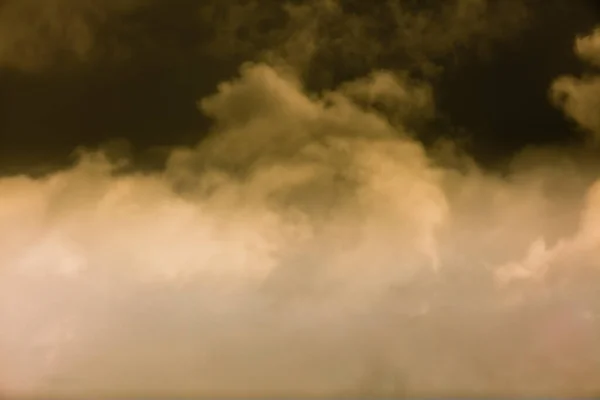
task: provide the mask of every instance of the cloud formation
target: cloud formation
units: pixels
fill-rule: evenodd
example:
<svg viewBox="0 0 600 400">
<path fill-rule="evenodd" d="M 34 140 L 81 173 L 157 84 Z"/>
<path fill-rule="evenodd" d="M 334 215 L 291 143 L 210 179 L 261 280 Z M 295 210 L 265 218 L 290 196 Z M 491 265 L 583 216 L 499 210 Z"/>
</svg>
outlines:
<svg viewBox="0 0 600 400">
<path fill-rule="evenodd" d="M 513 35 L 524 27 L 528 17 L 527 2 L 517 1 L 497 3 L 480 0 L 454 0 L 437 4 L 433 3 L 425 5 L 410 1 L 392 0 L 366 6 L 360 2 L 331 0 L 300 2 L 296 5 L 284 7 L 289 22 L 277 32 L 267 50 L 267 57 L 285 62 L 307 77 L 312 75 L 312 80 L 329 86 L 337 84 L 333 80 L 331 70 L 344 69 L 347 75 L 358 77 L 370 71 L 375 65 L 388 66 L 402 64 L 405 69 L 411 69 L 427 75 L 434 75 L 440 70 L 439 59 L 456 56 L 465 48 L 483 48 Z"/>
<path fill-rule="evenodd" d="M 150 49 L 165 56 L 172 55 L 170 47 L 226 58 L 253 60 L 263 57 L 276 58 L 302 71 L 317 69 L 336 60 L 355 66 L 355 73 L 361 73 L 383 59 L 398 56 L 427 69 L 431 59 L 452 53 L 458 47 L 483 45 L 511 35 L 522 27 L 527 16 L 527 5 L 520 0 L 496 4 L 481 0 L 453 0 L 434 7 L 425 8 L 411 1 L 392 0 L 366 8 L 357 2 L 336 0 L 318 1 L 311 0 L 286 2 L 237 0 L 232 2 L 207 1 L 203 2 L 187 1 L 173 5 L 170 1 L 128 0 L 51 0 L 41 3 L 31 0 L 7 0 L 0 3 L 1 38 L 0 45 L 0 66 L 32 72 L 38 72 L 64 62 L 88 63 L 109 58 L 126 58 L 136 51 Z M 171 23 L 169 19 L 178 14 L 179 9 L 186 10 L 183 36 L 161 29 Z"/>
<path fill-rule="evenodd" d="M 237 79 L 222 84 L 216 93 L 198 105 L 217 122 L 212 136 L 194 148 L 174 151 L 164 172 L 149 174 L 119 174 L 101 153 L 84 153 L 77 167 L 40 179 L 13 177 L 0 181 L 2 220 L 0 300 L 2 390 L 8 394 L 94 395 L 193 395 L 482 394 L 592 393 L 597 375 L 598 299 L 585 289 L 585 277 L 595 270 L 599 250 L 597 186 L 571 163 L 557 168 L 529 156 L 525 161 L 539 168 L 518 169 L 508 179 L 482 172 L 467 162 L 467 170 L 445 169 L 397 125 L 392 125 L 383 114 L 364 105 L 364 94 L 377 94 L 377 78 L 404 88 L 390 76 L 355 81 L 319 97 L 307 94 L 298 81 L 264 64 L 246 64 Z M 558 325 L 567 332 L 563 338 L 548 338 Z M 557 185 L 568 184 L 569 198 Z"/>
<path fill-rule="evenodd" d="M 596 287 L 600 249 L 600 185 L 596 166 L 579 153 L 576 158 L 544 148 L 519 155 L 506 175 L 483 171 L 453 144 L 429 153 L 404 124 L 407 118 L 433 112 L 430 86 L 397 71 L 375 71 L 321 93 L 311 92 L 289 64 L 245 63 L 236 77 L 220 84 L 214 94 L 198 101 L 199 110 L 215 121 L 211 135 L 194 147 L 173 149 L 164 170 L 148 173 L 124 171 L 128 160 L 82 149 L 78 165 L 42 178 L 19 176 L 0 178 L 0 393 L 10 396 L 245 396 L 592 395 L 600 389 L 597 378 L 600 373 L 600 302 Z"/>
</svg>

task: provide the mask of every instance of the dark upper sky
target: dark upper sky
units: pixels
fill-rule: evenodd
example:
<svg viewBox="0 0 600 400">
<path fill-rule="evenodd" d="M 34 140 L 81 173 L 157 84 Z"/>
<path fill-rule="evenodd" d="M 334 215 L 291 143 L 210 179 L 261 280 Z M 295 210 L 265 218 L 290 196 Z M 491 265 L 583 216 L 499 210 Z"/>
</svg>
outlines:
<svg viewBox="0 0 600 400">
<path fill-rule="evenodd" d="M 215 90 L 217 84 L 234 76 L 241 61 L 260 59 L 268 49 L 278 49 L 308 22 L 288 17 L 278 1 L 222 1 L 162 0 L 97 1 L 54 0 L 42 3 L 17 0 L 0 2 L 3 41 L 0 45 L 0 167 L 6 174 L 68 163 L 70 153 L 79 145 L 95 146 L 117 138 L 126 138 L 139 153 L 153 147 L 196 143 L 211 124 L 198 110 L 195 102 Z M 444 69 L 433 80 L 439 117 L 423 130 L 425 140 L 450 134 L 469 138 L 469 149 L 482 163 L 496 163 L 530 144 L 565 143 L 581 140 L 569 123 L 548 101 L 548 89 L 552 80 L 564 73 L 580 73 L 583 67 L 572 52 L 575 35 L 586 33 L 600 21 L 600 4 L 592 0 L 489 0 L 486 13 L 464 22 L 446 14 L 441 2 L 395 1 L 411 14 L 428 21 L 415 37 L 415 18 L 394 25 L 382 2 L 343 1 L 345 16 L 328 24 L 314 56 L 303 70 L 306 85 L 312 90 L 321 90 L 375 68 L 407 69 L 422 75 L 425 61 Z M 364 34 L 352 35 L 356 21 L 367 21 Z M 463 23 L 468 33 L 457 33 Z M 437 39 L 447 37 L 445 44 Z"/>
</svg>

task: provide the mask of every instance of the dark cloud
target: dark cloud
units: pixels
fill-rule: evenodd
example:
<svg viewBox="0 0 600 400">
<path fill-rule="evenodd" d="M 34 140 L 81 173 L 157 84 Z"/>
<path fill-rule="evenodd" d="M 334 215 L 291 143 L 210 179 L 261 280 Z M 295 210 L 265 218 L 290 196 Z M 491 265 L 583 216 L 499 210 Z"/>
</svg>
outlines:
<svg viewBox="0 0 600 400">
<path fill-rule="evenodd" d="M 2 129 L 1 159 L 5 172 L 33 171 L 70 162 L 69 154 L 79 145 L 96 146 L 104 142 L 123 138 L 131 141 L 140 164 L 156 164 L 158 150 L 147 156 L 147 148 L 195 143 L 209 127 L 209 121 L 195 109 L 195 100 L 214 91 L 216 83 L 232 76 L 243 61 L 262 60 L 299 69 L 309 91 L 329 90 L 345 80 L 362 77 L 373 70 L 408 71 L 411 77 L 438 76 L 434 101 L 439 105 L 434 128 L 418 126 L 425 141 L 424 131 L 440 131 L 440 123 L 449 136 L 456 138 L 456 128 L 464 126 L 474 135 L 478 160 L 492 158 L 487 148 L 495 147 L 501 159 L 524 144 L 515 138 L 532 136 L 521 131 L 509 140 L 498 136 L 507 129 L 501 122 L 524 118 L 516 112 L 505 118 L 495 111 L 495 94 L 516 85 L 526 87 L 531 74 L 523 72 L 522 82 L 505 75 L 537 66 L 539 56 L 528 49 L 515 53 L 496 53 L 521 41 L 520 35 L 541 16 L 535 1 L 490 2 L 459 0 L 428 5 L 407 1 L 389 1 L 366 7 L 360 2 L 269 2 L 265 1 L 201 2 L 190 0 L 164 1 L 92 1 L 52 0 L 38 7 L 35 2 L 5 1 L 1 6 L 9 26 L 19 26 L 15 33 L 4 35 L 4 68 L 0 70 Z M 548 79 L 530 89 L 520 109 L 540 103 L 554 70 L 548 70 Z M 518 70 L 482 66 L 478 60 L 492 57 L 500 65 L 503 59 L 523 60 Z M 567 13 L 555 12 L 558 17 L 570 16 L 573 26 L 589 15 L 587 6 L 577 3 Z M 560 132 L 566 131 L 559 116 L 540 110 L 538 120 L 551 120 Z M 525 41 L 535 48 L 551 49 L 536 38 Z M 464 117 L 460 104 L 480 109 Z M 570 40 L 572 28 L 566 25 L 559 35 Z M 490 127 L 476 121 L 479 114 L 486 121 L 497 120 Z M 555 11 L 560 7 L 551 2 L 542 7 Z M 554 16 L 544 23 L 557 27 Z M 529 131 L 546 131 L 546 124 L 537 128 Z M 507 109 L 515 101 L 504 99 Z"/>
<path fill-rule="evenodd" d="M 2 40 L 0 44 L 0 65 L 32 72 L 51 67 L 60 62 L 90 62 L 101 44 L 98 36 L 102 27 L 108 20 L 117 18 L 135 9 L 145 2 L 144 0 L 127 0 L 123 1 L 105 0 L 52 0 L 41 3 L 36 1 L 24 0 L 13 1 L 7 0 L 0 5 L 0 17 L 2 29 Z"/>
</svg>

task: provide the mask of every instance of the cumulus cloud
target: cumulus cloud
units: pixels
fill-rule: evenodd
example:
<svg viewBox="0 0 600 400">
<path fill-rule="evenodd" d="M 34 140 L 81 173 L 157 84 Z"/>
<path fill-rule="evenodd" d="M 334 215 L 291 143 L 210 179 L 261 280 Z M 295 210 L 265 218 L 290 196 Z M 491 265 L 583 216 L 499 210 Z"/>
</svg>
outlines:
<svg viewBox="0 0 600 400">
<path fill-rule="evenodd" d="M 375 70 L 320 93 L 311 92 L 295 67 L 268 56 L 272 63 L 245 63 L 237 76 L 219 85 L 213 94 L 198 101 L 198 109 L 215 121 L 209 136 L 195 147 L 174 148 L 161 172 L 127 172 L 127 157 L 83 150 L 76 166 L 41 178 L 17 176 L 0 178 L 0 394 L 10 396 L 288 396 L 591 395 L 600 390 L 600 299 L 597 294 L 600 202 L 597 166 L 582 157 L 542 149 L 520 154 L 505 175 L 484 171 L 452 143 L 429 153 L 407 128 L 410 118 L 433 114 L 431 86 L 399 71 Z M 488 6 L 482 1 L 451 3 L 459 21 Z M 320 13 L 339 13 L 339 3 L 328 1 Z"/>
<path fill-rule="evenodd" d="M 515 161 L 514 172 L 505 178 L 482 171 L 467 160 L 461 169 L 442 168 L 406 131 L 368 103 L 381 95 L 385 104 L 421 106 L 424 92 L 384 71 L 317 96 L 306 91 L 300 81 L 266 64 L 245 64 L 237 78 L 221 84 L 215 94 L 198 102 L 200 109 L 216 121 L 212 135 L 196 147 L 173 150 L 164 171 L 153 173 L 116 173 L 122 164 L 97 153 L 83 151 L 76 167 L 43 178 L 11 177 L 0 180 L 0 390 L 10 395 L 100 396 L 135 395 L 279 396 L 308 395 L 589 394 L 598 389 L 598 297 L 584 285 L 596 271 L 599 247 L 597 185 L 571 160 L 545 162 L 542 156 L 529 155 Z"/>
</svg>

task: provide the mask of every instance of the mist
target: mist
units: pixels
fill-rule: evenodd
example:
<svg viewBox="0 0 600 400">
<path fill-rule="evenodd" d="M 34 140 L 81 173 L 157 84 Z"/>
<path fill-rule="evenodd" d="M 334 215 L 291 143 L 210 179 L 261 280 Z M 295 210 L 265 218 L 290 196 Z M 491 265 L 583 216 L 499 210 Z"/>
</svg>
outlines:
<svg viewBox="0 0 600 400">
<path fill-rule="evenodd" d="M 411 79 L 406 71 L 376 70 L 320 93 L 309 90 L 303 81 L 303 63 L 288 62 L 271 50 L 262 61 L 243 63 L 235 77 L 221 83 L 212 95 L 198 100 L 197 110 L 213 120 L 213 130 L 196 146 L 171 149 L 163 170 L 148 172 L 127 169 L 132 160 L 97 149 L 79 149 L 77 165 L 36 178 L 23 175 L 0 178 L 0 394 L 13 397 L 206 396 L 317 396 L 594 395 L 600 392 L 600 299 L 595 284 L 600 276 L 600 170 L 593 146 L 600 131 L 597 108 L 600 98 L 595 67 L 600 57 L 597 30 L 574 40 L 574 50 L 591 71 L 584 76 L 556 77 L 547 97 L 590 137 L 590 149 L 536 148 L 518 153 L 504 173 L 483 170 L 457 143 L 442 141 L 426 149 L 407 121 L 436 114 L 432 86 L 425 80 Z"/>
</svg>

